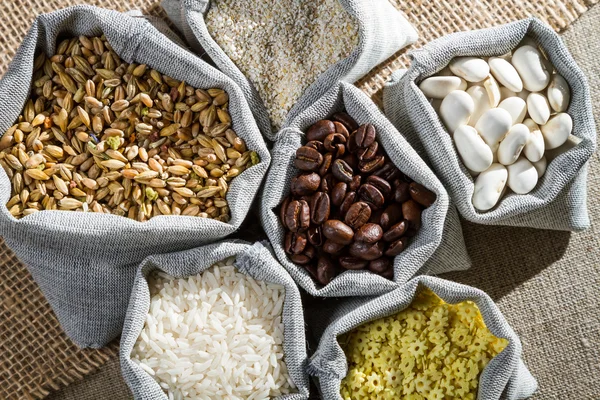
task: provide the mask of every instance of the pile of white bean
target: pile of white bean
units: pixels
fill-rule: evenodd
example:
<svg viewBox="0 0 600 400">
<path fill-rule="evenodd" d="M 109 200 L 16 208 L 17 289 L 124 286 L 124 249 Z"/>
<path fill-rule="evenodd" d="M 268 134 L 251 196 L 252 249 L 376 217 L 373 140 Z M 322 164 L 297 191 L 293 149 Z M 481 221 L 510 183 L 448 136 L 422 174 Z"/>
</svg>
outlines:
<svg viewBox="0 0 600 400">
<path fill-rule="evenodd" d="M 540 177 L 545 173 L 547 162 L 544 151 L 559 148 L 570 138 L 573 123 L 571 117 L 566 113 L 570 100 L 570 89 L 565 79 L 554 71 L 554 67 L 532 41 L 526 40 L 510 54 L 486 59 L 474 57 L 458 57 L 453 59 L 447 67 L 435 76 L 427 78 L 420 83 L 420 88 L 436 110 L 452 136 L 458 152 L 465 165 L 476 179 L 472 201 L 475 208 L 481 211 L 491 210 L 506 192 L 507 188 L 518 194 L 525 194 L 534 189 Z"/>
</svg>

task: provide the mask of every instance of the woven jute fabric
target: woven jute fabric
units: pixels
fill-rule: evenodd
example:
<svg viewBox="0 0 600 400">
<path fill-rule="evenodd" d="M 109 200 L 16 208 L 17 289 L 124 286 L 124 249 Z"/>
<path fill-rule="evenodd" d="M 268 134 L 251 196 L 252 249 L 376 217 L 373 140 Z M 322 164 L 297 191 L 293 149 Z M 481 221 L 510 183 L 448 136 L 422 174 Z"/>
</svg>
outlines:
<svg viewBox="0 0 600 400">
<path fill-rule="evenodd" d="M 495 300 L 523 341 L 525 361 L 541 386 L 535 399 L 593 399 L 600 393 L 600 383 L 596 378 L 600 373 L 600 344 L 598 304 L 600 281 L 598 274 L 600 240 L 596 227 L 582 234 L 561 233 L 502 227 L 485 227 L 469 224 L 463 227 L 473 261 L 472 271 L 444 276 L 484 289 Z M 121 379 L 114 346 L 101 350 L 80 350 L 62 334 L 55 316 L 24 266 L 17 261 L 9 250 L 2 246 L 0 264 L 0 399 L 38 399 L 92 372 L 110 356 L 115 355 L 107 368 L 94 375 L 92 384 L 86 385 L 87 379 L 53 395 L 52 399 L 105 400 L 125 399 L 129 395 Z M 418 30 L 421 39 L 417 44 L 395 54 L 361 80 L 357 85 L 381 105 L 381 89 L 393 71 L 408 66 L 407 51 L 448 33 L 497 25 L 534 15 L 561 33 L 598 0 L 532 0 L 517 2 L 510 1 L 430 0 L 425 1 L 391 0 Z M 0 2 L 0 73 L 4 73 L 32 22 L 38 14 L 77 4 L 88 4 L 121 11 L 138 9 L 147 14 L 165 17 L 158 0 L 8 0 Z M 593 55 L 586 44 L 600 33 L 596 26 L 600 11 L 598 7 L 564 36 L 569 49 L 590 80 L 594 102 L 599 107 L 600 93 L 596 88 L 600 82 L 592 76 L 600 76 L 600 68 L 596 65 L 600 52 L 597 45 Z M 590 169 L 590 199 L 599 199 L 600 193 L 593 186 L 600 183 L 600 163 L 596 154 Z M 600 217 L 600 209 L 590 203 L 590 212 L 593 224 Z M 15 296 L 24 305 L 17 314 L 9 304 Z M 490 241 L 503 237 L 502 246 L 489 245 Z M 567 307 L 563 306 L 574 292 L 577 299 Z M 540 252 L 525 254 L 541 243 Z M 548 293 L 542 299 L 539 293 Z"/>
</svg>

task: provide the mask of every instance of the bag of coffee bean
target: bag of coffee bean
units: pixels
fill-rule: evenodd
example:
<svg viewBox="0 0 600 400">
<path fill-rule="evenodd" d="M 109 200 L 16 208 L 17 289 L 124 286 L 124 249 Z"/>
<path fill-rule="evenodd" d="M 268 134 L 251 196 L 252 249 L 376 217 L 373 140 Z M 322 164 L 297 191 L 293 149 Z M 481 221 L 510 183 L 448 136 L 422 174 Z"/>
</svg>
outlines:
<svg viewBox="0 0 600 400">
<path fill-rule="evenodd" d="M 308 370 L 310 375 L 316 378 L 323 400 L 343 399 L 341 392 L 350 386 L 374 391 L 393 390 L 400 396 L 412 393 L 435 395 L 484 399 L 525 399 L 537 390 L 537 383 L 521 359 L 522 347 L 520 340 L 491 298 L 479 289 L 430 276 L 418 276 L 391 292 L 373 299 L 356 298 L 345 299 L 332 310 L 325 309 L 306 316 L 317 322 L 312 325 L 319 339 L 319 344 L 309 363 Z M 361 354 L 364 361 L 373 363 L 372 371 L 364 371 L 363 365 L 356 364 L 354 354 Z M 457 348 L 465 350 L 459 358 L 455 355 Z M 361 345 L 361 335 L 369 340 Z M 477 391 L 473 397 L 473 384 L 477 385 Z M 353 338 L 347 335 L 360 331 Z M 434 359 L 442 361 L 435 364 Z"/>
<path fill-rule="evenodd" d="M 406 134 L 412 144 L 423 149 L 428 161 L 447 189 L 461 216 L 472 222 L 489 225 L 502 225 L 561 230 L 580 231 L 590 226 L 586 203 L 587 192 L 586 185 L 588 162 L 596 147 L 596 131 L 591 107 L 590 92 L 585 77 L 556 33 L 538 19 L 530 18 L 494 28 L 451 34 L 427 44 L 423 49 L 412 52 L 412 66 L 406 71 L 398 71 L 384 90 L 385 113 L 396 127 Z M 501 56 L 489 60 L 491 74 L 479 90 L 473 82 L 466 91 L 474 96 L 478 90 L 484 95 L 488 89 L 494 103 L 508 96 L 525 106 L 530 116 L 522 123 L 539 137 L 543 155 L 544 141 L 546 149 L 545 158 L 535 162 L 540 156 L 532 158 L 526 146 L 520 159 L 512 165 L 500 159 L 492 164 L 503 186 L 510 187 L 506 195 L 498 188 L 490 190 L 495 196 L 496 204 L 478 202 L 475 196 L 486 198 L 486 180 L 493 181 L 489 170 L 473 177 L 460 156 L 452 137 L 419 86 L 422 81 L 444 69 L 454 58 L 462 56 L 481 57 L 484 67 L 488 56 Z M 514 94 L 516 89 L 536 89 L 526 83 L 532 78 L 533 61 L 543 65 L 538 72 L 549 88 L 531 94 L 526 90 Z M 557 92 L 553 82 L 563 82 L 562 93 L 570 91 L 570 105 L 567 97 L 561 97 L 565 102 L 564 109 L 551 101 L 552 109 L 544 97 L 551 99 Z M 565 144 L 556 149 L 551 137 L 555 132 L 560 119 L 566 133 L 573 132 Z M 471 121 L 460 133 L 476 132 L 487 140 L 481 116 L 476 125 Z M 518 182 L 531 175 L 534 184 L 522 192 Z M 489 110 L 491 118 L 504 112 L 503 107 L 510 110 L 504 99 L 497 109 Z M 513 71 L 519 87 L 514 87 L 504 70 Z M 498 86 L 492 74 L 503 87 L 501 92 L 493 92 Z M 507 54 L 519 47 L 519 55 L 513 52 L 513 60 Z M 503 140 L 502 145 L 510 147 L 510 140 Z M 544 108 L 548 114 L 544 117 L 539 110 Z M 528 57 L 532 64 L 522 63 Z M 471 160 L 471 169 L 475 168 L 475 161 Z M 521 152 L 522 146 L 515 150 Z M 525 127 L 521 124 L 513 127 Z"/>
<path fill-rule="evenodd" d="M 191 398 L 196 398 L 199 393 L 212 398 L 226 397 L 226 394 L 243 397 L 260 391 L 288 393 L 277 398 L 296 400 L 308 399 L 309 394 L 309 378 L 305 368 L 308 361 L 306 349 L 303 308 L 299 289 L 293 280 L 275 259 L 269 249 L 260 243 L 251 244 L 238 240 L 220 242 L 176 253 L 150 256 L 143 261 L 137 270 L 121 338 L 120 359 L 123 376 L 133 393 L 135 399 L 146 399 Z M 156 272 L 168 275 L 170 280 L 160 288 L 156 287 Z M 219 382 L 212 387 L 203 389 L 204 381 Z M 158 346 L 169 354 L 161 358 L 164 351 L 155 351 Z M 218 379 L 210 373 L 221 370 Z M 193 368 L 184 366 L 193 362 Z M 237 271 L 230 271 L 232 265 Z"/>
<path fill-rule="evenodd" d="M 311 295 L 328 297 L 382 294 L 393 289 L 420 271 L 439 273 L 451 270 L 469 268 L 468 259 L 459 223 L 449 225 L 457 232 L 443 233 L 447 221 L 448 198 L 443 187 L 432 172 L 368 97 L 353 85 L 341 81 L 311 106 L 289 121 L 280 133 L 272 151 L 273 162 L 267 176 L 261 199 L 261 220 L 278 259 L 298 283 Z M 453 253 L 455 259 L 468 260 L 462 264 L 448 262 L 447 257 Z M 443 251 L 435 252 L 443 241 Z M 451 243 L 445 241 L 446 236 L 453 239 Z"/>
<path fill-rule="evenodd" d="M 162 4 L 170 18 L 197 53 L 208 55 L 218 67 L 241 87 L 251 107 L 261 131 L 269 139 L 273 141 L 285 118 L 292 118 L 319 98 L 339 80 L 354 82 L 399 50 L 417 40 L 418 34 L 402 13 L 386 0 L 356 1 L 345 0 L 287 1 L 254 0 L 248 1 L 225 0 L 163 0 Z"/>
<path fill-rule="evenodd" d="M 270 156 L 241 90 L 232 80 L 163 35 L 145 19 L 88 6 L 76 6 L 37 17 L 0 84 L 1 109 L 0 128 L 0 234 L 29 269 L 57 315 L 67 335 L 80 346 L 101 347 L 120 334 L 137 265 L 148 255 L 183 250 L 222 238 L 236 231 L 246 216 L 270 162 Z"/>
</svg>

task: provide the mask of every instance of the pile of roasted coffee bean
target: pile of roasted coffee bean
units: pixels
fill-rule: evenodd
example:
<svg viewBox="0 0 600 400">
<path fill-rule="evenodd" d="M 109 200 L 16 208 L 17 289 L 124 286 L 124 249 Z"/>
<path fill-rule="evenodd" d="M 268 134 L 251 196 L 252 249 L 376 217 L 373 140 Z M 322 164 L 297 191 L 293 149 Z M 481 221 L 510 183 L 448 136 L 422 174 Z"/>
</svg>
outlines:
<svg viewBox="0 0 600 400">
<path fill-rule="evenodd" d="M 280 213 L 281 222 L 288 231 L 285 237 L 284 248 L 294 263 L 304 266 L 320 284 L 326 285 L 337 275 L 346 270 L 356 270 L 367 269 L 389 279 L 393 279 L 393 258 L 406 248 L 409 240 L 421 228 L 421 212 L 436 201 L 436 195 L 420 184 L 413 181 L 396 168 L 378 142 L 375 126 L 368 124 L 360 126 L 345 112 L 333 114 L 332 120 L 320 120 L 310 127 L 306 134 L 307 143 L 296 151 L 295 166 L 302 172 L 291 181 L 291 195 L 285 199 L 281 206 Z"/>
</svg>

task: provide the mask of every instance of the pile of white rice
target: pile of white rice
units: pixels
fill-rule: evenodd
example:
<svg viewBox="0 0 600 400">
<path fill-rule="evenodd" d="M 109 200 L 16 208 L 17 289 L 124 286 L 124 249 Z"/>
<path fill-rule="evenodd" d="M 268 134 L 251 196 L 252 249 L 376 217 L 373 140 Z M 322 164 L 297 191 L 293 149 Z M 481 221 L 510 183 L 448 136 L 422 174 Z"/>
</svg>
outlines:
<svg viewBox="0 0 600 400">
<path fill-rule="evenodd" d="M 263 399 L 289 393 L 295 388 L 284 361 L 282 312 L 285 292 L 282 286 L 261 282 L 240 273 L 233 266 L 235 259 L 230 258 L 213 266 L 200 274 L 184 279 L 177 279 L 162 273 L 156 273 L 150 278 L 151 303 L 144 327 L 131 354 L 131 358 L 153 377 L 165 391 L 170 399 Z"/>
</svg>

